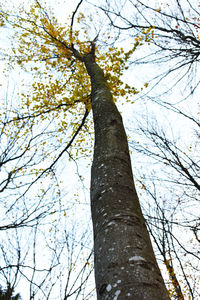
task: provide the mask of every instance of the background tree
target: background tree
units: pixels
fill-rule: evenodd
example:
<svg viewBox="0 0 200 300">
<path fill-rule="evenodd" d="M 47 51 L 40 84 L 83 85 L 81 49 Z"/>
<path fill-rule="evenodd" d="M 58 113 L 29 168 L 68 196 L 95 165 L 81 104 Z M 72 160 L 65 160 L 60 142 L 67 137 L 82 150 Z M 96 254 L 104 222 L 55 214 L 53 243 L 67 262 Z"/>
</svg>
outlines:
<svg viewBox="0 0 200 300">
<path fill-rule="evenodd" d="M 133 60 L 135 64 L 148 64 L 152 66 L 156 72 L 148 72 L 150 76 L 148 82 L 155 93 L 156 89 L 154 87 L 158 84 L 162 84 L 162 89 L 160 93 L 161 96 L 166 87 L 166 91 L 173 89 L 180 89 L 185 100 L 190 94 L 194 93 L 199 84 L 198 78 L 196 77 L 198 68 L 200 48 L 199 33 L 200 28 L 199 19 L 199 4 L 181 0 L 173 0 L 168 3 L 156 2 L 140 1 L 126 1 L 125 5 L 122 0 L 117 7 L 111 2 L 101 8 L 106 14 L 110 21 L 110 25 L 123 32 L 128 31 L 130 38 L 136 38 L 151 26 L 152 30 L 149 34 L 149 38 L 153 43 L 143 51 L 138 52 L 138 59 Z M 160 98 L 156 97 L 154 100 L 160 104 Z M 166 79 L 169 84 L 165 87 Z"/>
<path fill-rule="evenodd" d="M 29 127 L 29 122 L 24 121 L 27 126 L 25 131 L 23 126 L 13 126 L 13 115 L 16 111 L 14 102 L 10 96 L 12 93 L 5 92 L 5 99 L 2 94 L 1 117 L 1 180 L 0 184 L 1 188 L 1 224 L 0 229 L 1 233 L 0 262 L 0 279 L 3 292 L 2 299 L 15 299 L 13 295 L 13 290 L 18 290 L 23 299 L 47 299 L 55 296 L 61 299 L 73 297 L 84 299 L 94 294 L 94 288 L 86 285 L 91 285 L 90 279 L 93 268 L 91 256 L 91 231 L 82 224 L 82 230 L 80 230 L 80 224 L 68 216 L 73 215 L 75 210 L 76 202 L 78 202 L 78 195 L 76 195 L 74 201 L 65 202 L 67 195 L 65 190 L 60 191 L 59 181 L 56 176 L 51 176 L 52 182 L 38 182 L 36 179 L 39 188 L 35 187 L 31 187 L 34 183 L 33 174 L 30 170 L 34 165 L 37 166 L 37 162 L 41 162 L 40 158 L 35 156 L 33 152 L 29 155 L 27 152 L 32 146 L 37 148 L 41 137 L 45 140 L 45 135 L 43 131 L 35 135 L 36 143 Z M 20 174 L 20 171 L 27 168 L 28 172 L 24 172 Z M 62 272 L 65 267 L 65 273 Z"/>
<path fill-rule="evenodd" d="M 145 127 L 143 121 L 143 128 L 138 129 L 138 141 L 142 136 L 147 138 L 141 144 L 135 143 L 132 145 L 135 150 L 139 152 L 139 156 L 146 157 L 151 171 L 145 172 L 143 169 L 139 175 L 139 184 L 143 191 L 143 198 L 146 193 L 146 203 L 144 207 L 145 217 L 148 222 L 148 227 L 157 247 L 158 252 L 166 266 L 168 271 L 173 270 L 173 276 L 176 277 L 176 288 L 179 280 L 178 290 L 172 289 L 172 297 L 180 297 L 180 287 L 182 287 L 184 297 L 194 299 L 198 296 L 199 258 L 199 243 L 197 234 L 199 227 L 199 218 L 197 213 L 199 205 L 199 187 L 198 183 L 199 179 L 199 161 L 198 152 L 199 142 L 197 145 L 195 140 L 188 146 L 183 144 L 183 140 L 175 140 L 173 135 L 170 140 L 168 131 L 166 135 L 166 127 L 161 130 L 158 123 L 154 121 L 154 127 L 150 123 Z M 158 172 L 159 168 L 163 172 Z"/>
</svg>

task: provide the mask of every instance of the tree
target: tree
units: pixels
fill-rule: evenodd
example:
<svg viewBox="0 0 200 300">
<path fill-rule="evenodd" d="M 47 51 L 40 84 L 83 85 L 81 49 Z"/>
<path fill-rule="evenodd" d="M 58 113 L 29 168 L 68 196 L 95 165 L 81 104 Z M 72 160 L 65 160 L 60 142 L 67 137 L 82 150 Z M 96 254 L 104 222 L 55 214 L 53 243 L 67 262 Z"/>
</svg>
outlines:
<svg viewBox="0 0 200 300">
<path fill-rule="evenodd" d="M 120 116 L 112 99 L 112 95 L 106 83 L 104 75 L 102 71 L 95 62 L 94 53 L 84 56 L 84 62 L 86 66 L 88 73 L 91 77 L 92 89 L 92 98 L 91 98 L 95 128 L 95 148 L 91 179 L 91 203 L 94 232 L 94 251 L 96 274 L 97 295 L 99 299 L 106 299 L 107 294 L 110 299 L 119 295 L 122 297 L 126 297 L 130 296 L 134 299 L 141 299 L 147 296 L 151 298 L 168 298 L 166 291 L 159 290 L 159 296 L 156 291 L 158 287 L 155 288 L 155 281 L 159 280 L 160 275 L 154 259 L 150 241 L 147 232 L 134 185 L 133 180 L 128 149 L 127 140 Z M 153 275 L 150 267 L 153 263 Z M 145 292 L 145 285 L 149 286 Z M 138 272 L 140 274 L 138 279 L 137 277 Z M 124 235 L 123 239 L 120 238 Z"/>
<path fill-rule="evenodd" d="M 95 134 L 94 156 L 91 174 L 91 205 L 94 235 L 94 258 L 97 298 L 102 299 L 126 298 L 137 299 L 169 299 L 168 295 L 155 258 L 138 199 L 133 180 L 127 140 L 121 117 L 113 100 L 114 96 L 138 93 L 135 88 L 131 88 L 128 84 L 124 85 L 121 79 L 127 60 L 140 44 L 138 39 L 128 52 L 114 47 L 109 49 L 107 56 L 100 53 L 95 40 L 88 37 L 87 31 L 82 31 L 86 38 L 83 42 L 78 31 L 74 31 L 74 22 L 78 9 L 84 0 L 80 0 L 72 16 L 70 25 L 67 29 L 60 26 L 55 17 L 50 17 L 37 0 L 31 7 L 29 11 L 21 11 L 17 16 L 1 11 L 2 25 L 6 22 L 16 29 L 15 41 L 13 49 L 14 57 L 9 58 L 12 64 L 16 61 L 25 68 L 27 62 L 31 67 L 30 72 L 36 72 L 36 81 L 32 86 L 32 98 L 30 92 L 24 96 L 20 112 L 11 112 L 15 115 L 10 122 L 18 128 L 20 123 L 25 128 L 24 120 L 29 120 L 29 129 L 34 136 L 35 130 L 34 126 L 38 124 L 42 129 L 41 123 L 45 124 L 46 120 L 56 118 L 61 138 L 66 128 L 66 117 L 71 113 L 77 118 L 77 114 L 84 114 L 81 123 L 78 127 L 76 122 L 71 122 L 72 138 L 53 160 L 49 167 L 31 170 L 31 174 L 35 177 L 24 191 L 25 195 L 35 182 L 52 172 L 53 168 L 63 154 L 69 151 L 70 146 L 85 124 L 91 108 L 93 115 Z M 35 151 L 46 156 L 49 150 L 44 150 L 45 144 L 40 143 L 41 149 L 35 147 Z M 58 80 L 52 81 L 56 71 L 63 77 Z M 83 21 L 84 15 L 79 15 L 78 22 Z M 28 170 L 26 165 L 22 171 L 24 176 Z M 49 69 L 53 69 L 53 75 L 50 74 Z M 104 66 L 108 74 L 103 73 Z M 83 143 L 83 134 L 79 140 Z M 27 151 L 33 151 L 30 146 Z M 41 67 L 37 68 L 40 62 Z M 41 83 L 41 78 L 45 79 Z"/>
</svg>

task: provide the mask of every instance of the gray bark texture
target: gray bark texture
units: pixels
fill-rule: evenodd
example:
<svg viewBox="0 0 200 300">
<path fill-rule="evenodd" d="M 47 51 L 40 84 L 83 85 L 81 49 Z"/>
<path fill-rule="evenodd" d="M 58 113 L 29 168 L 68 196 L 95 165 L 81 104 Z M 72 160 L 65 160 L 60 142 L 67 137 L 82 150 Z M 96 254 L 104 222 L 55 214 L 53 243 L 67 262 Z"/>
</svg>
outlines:
<svg viewBox="0 0 200 300">
<path fill-rule="evenodd" d="M 83 60 L 91 80 L 92 90 L 92 105 L 95 133 L 95 140 L 94 155 L 91 176 L 91 205 L 94 236 L 94 260 L 96 287 L 98 300 L 123 300 L 127 299 L 132 300 L 168 300 L 169 296 L 156 261 L 149 236 L 141 210 L 133 179 L 131 164 L 128 147 L 127 138 L 124 128 L 121 115 L 113 101 L 111 92 L 106 82 L 103 71 L 95 62 L 94 54 L 91 53 L 84 56 Z"/>
</svg>

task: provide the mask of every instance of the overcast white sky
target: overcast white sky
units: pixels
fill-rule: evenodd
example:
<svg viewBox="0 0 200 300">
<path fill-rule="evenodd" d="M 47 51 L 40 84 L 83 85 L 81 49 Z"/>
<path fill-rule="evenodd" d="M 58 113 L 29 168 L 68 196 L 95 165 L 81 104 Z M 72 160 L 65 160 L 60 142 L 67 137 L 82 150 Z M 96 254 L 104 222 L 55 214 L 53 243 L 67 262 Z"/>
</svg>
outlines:
<svg viewBox="0 0 200 300">
<path fill-rule="evenodd" d="M 85 177 L 86 190 L 82 190 L 82 183 L 76 181 L 77 178 L 76 173 L 77 171 L 76 166 L 73 162 L 70 164 L 65 164 L 63 159 L 64 164 L 63 169 L 67 169 L 62 172 L 63 182 L 63 186 L 66 191 L 66 202 L 73 198 L 73 194 L 78 190 L 80 193 L 79 201 L 83 204 L 76 204 L 71 212 L 79 218 L 77 222 L 81 228 L 82 225 L 86 226 L 87 221 L 89 218 L 90 207 L 89 209 L 89 194 L 87 188 L 89 188 L 90 176 L 89 177 L 90 171 L 84 166 L 88 163 L 81 159 L 80 162 L 79 172 Z M 152 112 L 152 105 L 138 100 L 134 105 L 119 106 L 124 118 L 124 122 L 127 128 L 131 129 L 133 121 L 133 127 L 135 127 L 135 119 L 139 119 L 141 122 L 143 112 Z M 68 0 L 64 1 L 48 0 L 47 3 L 54 8 L 55 13 L 63 22 L 74 9 L 79 1 L 70 1 Z M 140 88 L 147 80 L 148 76 L 153 74 L 154 70 L 150 70 L 146 67 L 141 71 L 141 67 L 135 67 L 130 71 L 126 75 L 128 79 Z M 0 84 L 4 85 L 5 90 L 8 88 L 12 92 L 15 86 L 20 88 L 20 79 L 23 78 L 23 74 L 19 77 L 19 70 L 13 70 L 11 73 L 8 85 L 7 79 L 2 78 L 4 77 L 0 73 Z M 167 122 L 169 126 L 171 121 L 173 122 L 174 115 L 160 115 L 161 110 L 160 109 L 158 119 L 163 122 Z M 0 28 L 1 40 L 1 46 L 6 47 L 7 41 L 4 37 L 6 32 L 5 28 Z M 184 134 L 188 129 L 188 136 L 191 131 L 191 129 L 186 125 L 185 120 L 180 120 L 179 129 L 177 126 L 177 130 L 184 128 Z M 18 291 L 21 293 L 23 300 L 28 300 L 26 294 L 26 289 L 23 288 L 23 283 L 19 287 Z M 12 0 L 16 7 L 17 6 L 24 1 L 18 0 Z M 172 99 L 178 98 L 181 95 L 176 93 L 171 95 Z M 134 159 L 134 167 L 136 167 L 137 163 L 135 163 L 135 156 Z M 154 112 L 157 116 L 156 108 L 155 108 Z M 4 61 L 0 63 L 4 65 Z M 190 135 L 188 140 L 190 142 Z M 0 88 L 3 88 L 1 85 Z"/>
</svg>

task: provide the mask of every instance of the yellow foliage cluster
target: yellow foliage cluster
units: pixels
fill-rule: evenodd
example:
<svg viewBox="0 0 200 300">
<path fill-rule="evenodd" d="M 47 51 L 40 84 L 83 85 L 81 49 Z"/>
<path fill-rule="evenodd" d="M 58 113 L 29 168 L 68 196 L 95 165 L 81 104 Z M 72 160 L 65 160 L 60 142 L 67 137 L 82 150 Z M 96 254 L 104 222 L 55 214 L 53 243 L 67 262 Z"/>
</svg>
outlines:
<svg viewBox="0 0 200 300">
<path fill-rule="evenodd" d="M 26 12 L 27 18 L 16 16 L 16 18 L 12 18 L 12 26 L 16 29 L 15 38 L 17 45 L 13 47 L 13 57 L 10 59 L 12 63 L 17 61 L 18 64 L 34 74 L 35 80 L 30 93 L 34 95 L 30 101 L 30 94 L 24 104 L 28 104 L 29 108 L 35 111 L 41 108 L 42 111 L 44 107 L 54 108 L 64 102 L 71 106 L 80 102 L 85 103 L 88 109 L 90 109 L 88 98 L 90 94 L 90 82 L 83 63 L 73 57 L 71 46 L 73 43 L 80 53 L 84 54 L 90 51 L 91 47 L 85 26 L 81 30 L 72 32 L 70 25 L 61 26 L 58 21 L 54 16 L 49 17 L 45 11 L 42 11 L 40 6 L 35 2 L 30 8 L 29 12 Z M 110 47 L 107 53 L 101 53 L 101 49 L 96 48 L 97 61 L 104 71 L 110 87 L 115 98 L 118 96 L 125 96 L 126 100 L 132 94 L 137 94 L 138 92 L 135 88 L 131 87 L 127 84 L 125 85 L 121 79 L 124 71 L 127 67 L 127 62 L 132 54 L 141 43 L 143 36 L 137 37 L 130 50 L 126 52 L 122 48 Z M 84 20 L 84 16 L 81 12 L 78 17 L 78 24 Z M 152 28 L 149 29 L 144 32 L 146 42 L 148 39 L 148 35 Z M 60 79 L 55 80 L 59 74 Z"/>
<path fill-rule="evenodd" d="M 186 285 L 184 284 L 183 284 L 182 280 L 178 280 L 177 275 L 174 270 L 172 258 L 170 257 L 169 259 L 165 259 L 164 263 L 167 269 L 170 280 L 170 282 L 168 290 L 169 295 L 171 299 L 178 299 L 182 300 L 187 299 L 191 300 L 192 298 L 190 291 Z"/>
<path fill-rule="evenodd" d="M 178 280 L 177 279 L 176 275 L 174 271 L 174 269 L 171 263 L 172 263 L 172 259 L 170 258 L 171 259 L 167 259 L 164 261 L 164 265 L 165 264 L 171 281 L 173 288 L 170 288 L 168 291 L 171 298 L 173 295 L 177 296 L 177 291 L 178 289 L 179 293 L 178 295 L 180 300 L 184 300 L 184 298 L 181 292 Z"/>
<path fill-rule="evenodd" d="M 12 56 L 8 56 L 11 65 L 17 64 L 27 72 L 27 74 L 31 74 L 31 85 L 27 91 L 26 87 L 21 94 L 22 99 L 21 104 L 21 111 L 24 119 L 32 117 L 32 125 L 38 124 L 42 121 L 49 120 L 56 123 L 59 141 L 63 141 L 61 134 L 65 134 L 66 128 L 71 127 L 71 137 L 79 125 L 80 116 L 83 116 L 86 109 L 90 112 L 91 106 L 90 96 L 91 92 L 90 79 L 82 62 L 73 56 L 72 43 L 82 56 L 91 51 L 91 45 L 87 30 L 86 22 L 84 14 L 80 13 L 77 18 L 77 22 L 79 26 L 78 30 L 72 30 L 69 19 L 64 26 L 59 23 L 55 16 L 47 14 L 46 10 L 41 7 L 37 1 L 30 5 L 28 12 L 22 8 L 16 15 L 7 13 L 1 14 L 0 21 L 3 25 L 8 19 L 10 26 L 11 24 L 15 31 L 13 38 Z M 127 101 L 134 95 L 139 92 L 136 88 L 124 83 L 122 79 L 122 75 L 127 68 L 127 64 L 130 57 L 139 45 L 148 40 L 151 28 L 143 31 L 143 36 L 136 39 L 127 52 L 123 48 L 111 47 L 105 52 L 96 44 L 96 58 L 97 62 L 104 71 L 108 84 L 112 91 L 115 101 L 120 96 Z M 76 141 L 77 150 L 83 144 L 82 151 L 85 155 L 87 144 L 82 134 Z M 69 124 L 69 113 L 72 116 Z M 19 123 L 16 117 L 15 126 Z"/>
</svg>

